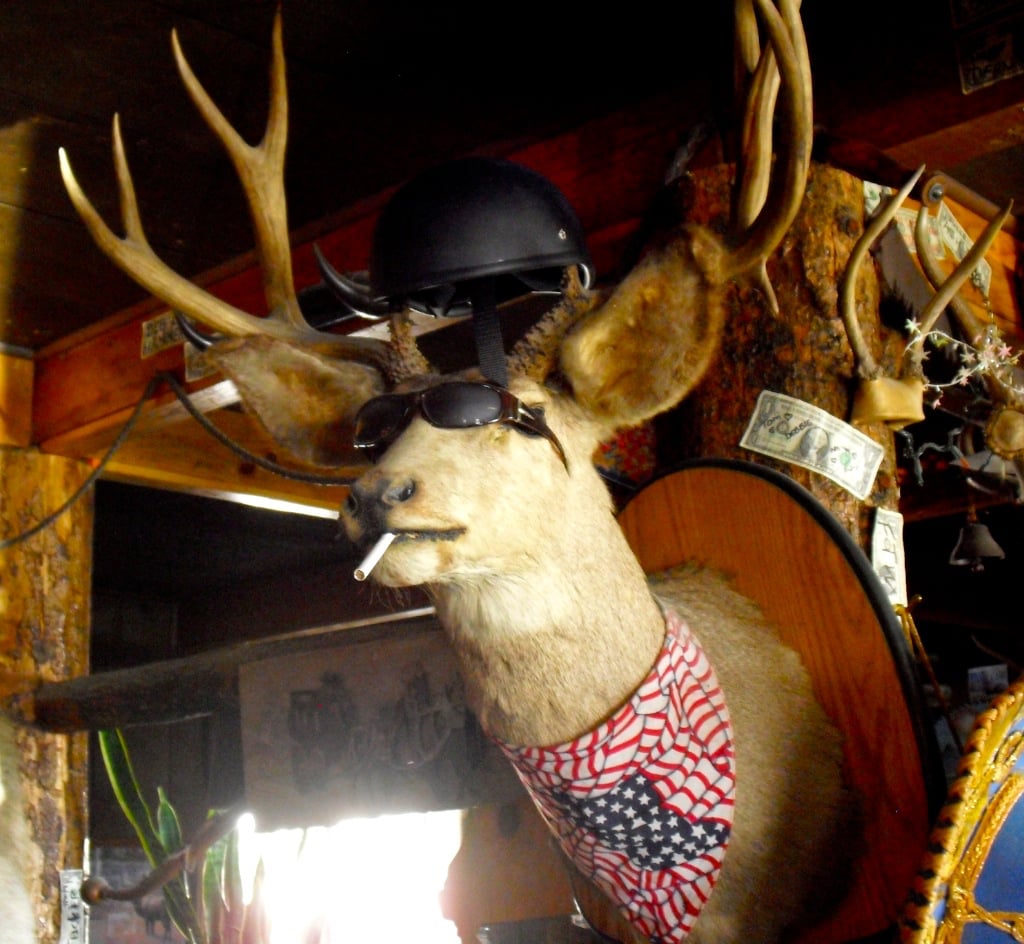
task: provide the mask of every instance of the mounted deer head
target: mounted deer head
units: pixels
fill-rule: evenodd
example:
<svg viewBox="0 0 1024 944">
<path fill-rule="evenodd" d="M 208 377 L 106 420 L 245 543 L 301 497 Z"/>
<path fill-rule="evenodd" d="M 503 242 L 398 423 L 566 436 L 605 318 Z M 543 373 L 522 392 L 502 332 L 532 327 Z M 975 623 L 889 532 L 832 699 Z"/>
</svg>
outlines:
<svg viewBox="0 0 1024 944">
<path fill-rule="evenodd" d="M 298 317 L 290 282 L 283 197 L 268 168 L 280 175 L 285 115 L 280 23 L 275 24 L 273 100 L 266 138 L 257 149 L 241 143 L 197 84 L 175 43 L 175 54 L 190 96 L 226 146 L 245 182 L 266 272 L 270 316 L 259 320 L 212 299 L 159 263 L 145 242 L 115 120 L 114 141 L 126 236 L 116 237 L 90 206 L 62 154 L 62 167 L 69 194 L 97 243 L 113 260 L 165 302 L 231 338 L 214 343 L 209 352 L 274 436 L 306 460 L 332 464 L 350 458 L 350 441 L 373 465 L 352 487 L 342 518 L 353 540 L 379 546 L 373 577 L 389 586 L 425 585 L 456 648 L 470 703 L 485 729 L 510 751 L 572 741 L 622 709 L 682 632 L 688 646 L 684 687 L 713 713 L 693 722 L 711 764 L 725 766 L 714 799 L 698 799 L 716 830 L 728 834 L 732 820 L 732 746 L 729 713 L 737 724 L 737 770 L 750 778 L 730 842 L 729 867 L 703 912 L 695 940 L 769 941 L 797 920 L 833 856 L 841 803 L 838 736 L 814 702 L 804 670 L 744 602 L 713 576 L 683 578 L 690 590 L 664 585 L 660 603 L 616 523 L 608 491 L 591 463 L 597 445 L 617 430 L 646 420 L 677 404 L 701 378 L 714 357 L 726 321 L 725 300 L 731 281 L 757 274 L 783 238 L 802 201 L 811 145 L 810 75 L 796 0 L 755 0 L 779 74 L 784 133 L 763 207 L 738 233 L 725 237 L 700 226 L 680 226 L 649 247 L 627 278 L 608 292 L 586 287 L 575 265 L 565 268 L 562 298 L 516 345 L 507 359 L 508 384 L 499 386 L 474 371 L 440 377 L 414 346 L 407 310 L 393 312 L 389 343 L 311 332 Z M 689 932 L 722 863 L 720 846 L 708 851 L 696 882 L 672 870 L 651 901 L 637 886 L 617 889 L 579 857 L 577 865 L 621 904 L 635 931 L 659 940 L 677 942 Z M 700 638 L 715 637 L 729 712 L 700 645 L 666 605 L 708 622 Z M 791 807 L 809 782 L 799 822 L 779 823 L 780 793 Z M 773 115 L 755 103 L 761 147 Z M 788 876 L 781 884 L 772 873 L 784 864 Z M 571 848 L 557 816 L 550 823 Z M 763 771 L 772 771 L 764 788 L 755 783 Z"/>
</svg>

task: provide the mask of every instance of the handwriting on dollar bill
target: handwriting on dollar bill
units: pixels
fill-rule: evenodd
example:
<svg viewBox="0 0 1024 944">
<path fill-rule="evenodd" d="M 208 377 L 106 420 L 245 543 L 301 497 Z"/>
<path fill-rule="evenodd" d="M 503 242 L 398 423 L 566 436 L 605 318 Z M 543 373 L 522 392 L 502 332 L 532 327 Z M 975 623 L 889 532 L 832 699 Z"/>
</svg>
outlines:
<svg viewBox="0 0 1024 944">
<path fill-rule="evenodd" d="M 884 454 L 883 447 L 848 424 L 816 406 L 783 394 L 765 390 L 760 393 L 755 410 L 740 442 L 741 447 L 781 460 L 824 475 L 862 500 L 869 495 Z"/>
<path fill-rule="evenodd" d="M 871 537 L 871 563 L 891 604 L 907 606 L 908 600 L 903 533 L 903 516 L 898 512 L 879 507 L 875 510 L 874 521 Z"/>
</svg>

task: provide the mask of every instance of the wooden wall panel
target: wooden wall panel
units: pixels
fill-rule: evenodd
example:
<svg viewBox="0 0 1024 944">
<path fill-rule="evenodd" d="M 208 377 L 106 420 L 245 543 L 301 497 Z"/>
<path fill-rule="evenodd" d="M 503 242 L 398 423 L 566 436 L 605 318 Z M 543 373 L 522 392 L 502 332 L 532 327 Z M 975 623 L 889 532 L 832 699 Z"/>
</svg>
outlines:
<svg viewBox="0 0 1024 944">
<path fill-rule="evenodd" d="M 0 446 L 27 446 L 31 441 L 31 409 L 33 389 L 33 363 L 30 359 L 5 353 L 0 350 Z"/>
</svg>

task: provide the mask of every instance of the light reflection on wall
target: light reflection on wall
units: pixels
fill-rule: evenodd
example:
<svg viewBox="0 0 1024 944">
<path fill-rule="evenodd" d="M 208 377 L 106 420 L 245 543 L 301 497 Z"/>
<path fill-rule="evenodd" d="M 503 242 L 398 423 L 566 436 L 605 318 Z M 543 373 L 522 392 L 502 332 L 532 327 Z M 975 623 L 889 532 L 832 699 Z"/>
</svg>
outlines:
<svg viewBox="0 0 1024 944">
<path fill-rule="evenodd" d="M 248 815 L 239 822 L 241 868 L 248 889 L 260 856 L 264 861 L 267 909 L 271 923 L 270 944 L 293 944 L 310 941 L 320 944 L 372 940 L 380 944 L 460 944 L 454 924 L 442 917 L 440 899 L 450 863 L 461 843 L 461 814 L 460 810 L 347 819 L 334 826 L 257 834 L 258 825 Z M 319 941 L 313 928 L 323 928 Z"/>
</svg>

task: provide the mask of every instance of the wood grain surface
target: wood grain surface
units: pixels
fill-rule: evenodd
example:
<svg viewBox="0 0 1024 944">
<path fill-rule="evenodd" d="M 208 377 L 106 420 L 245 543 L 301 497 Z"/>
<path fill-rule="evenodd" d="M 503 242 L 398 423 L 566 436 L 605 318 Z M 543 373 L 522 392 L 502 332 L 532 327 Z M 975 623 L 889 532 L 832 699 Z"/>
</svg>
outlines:
<svg viewBox="0 0 1024 944">
<path fill-rule="evenodd" d="M 647 573 L 652 573 L 685 561 L 699 562 L 732 576 L 736 588 L 757 602 L 788 644 L 801 653 L 823 706 L 844 733 L 847 775 L 861 795 L 866 812 L 865 845 L 849 895 L 830 919 L 800 937 L 802 944 L 852 940 L 889 927 L 898 915 L 924 851 L 930 821 L 928 761 L 920 742 L 921 718 L 905 697 L 909 671 L 896 621 L 865 557 L 818 502 L 783 477 L 747 463 L 694 463 L 654 481 L 629 501 L 620 516 L 621 526 Z"/>
</svg>

